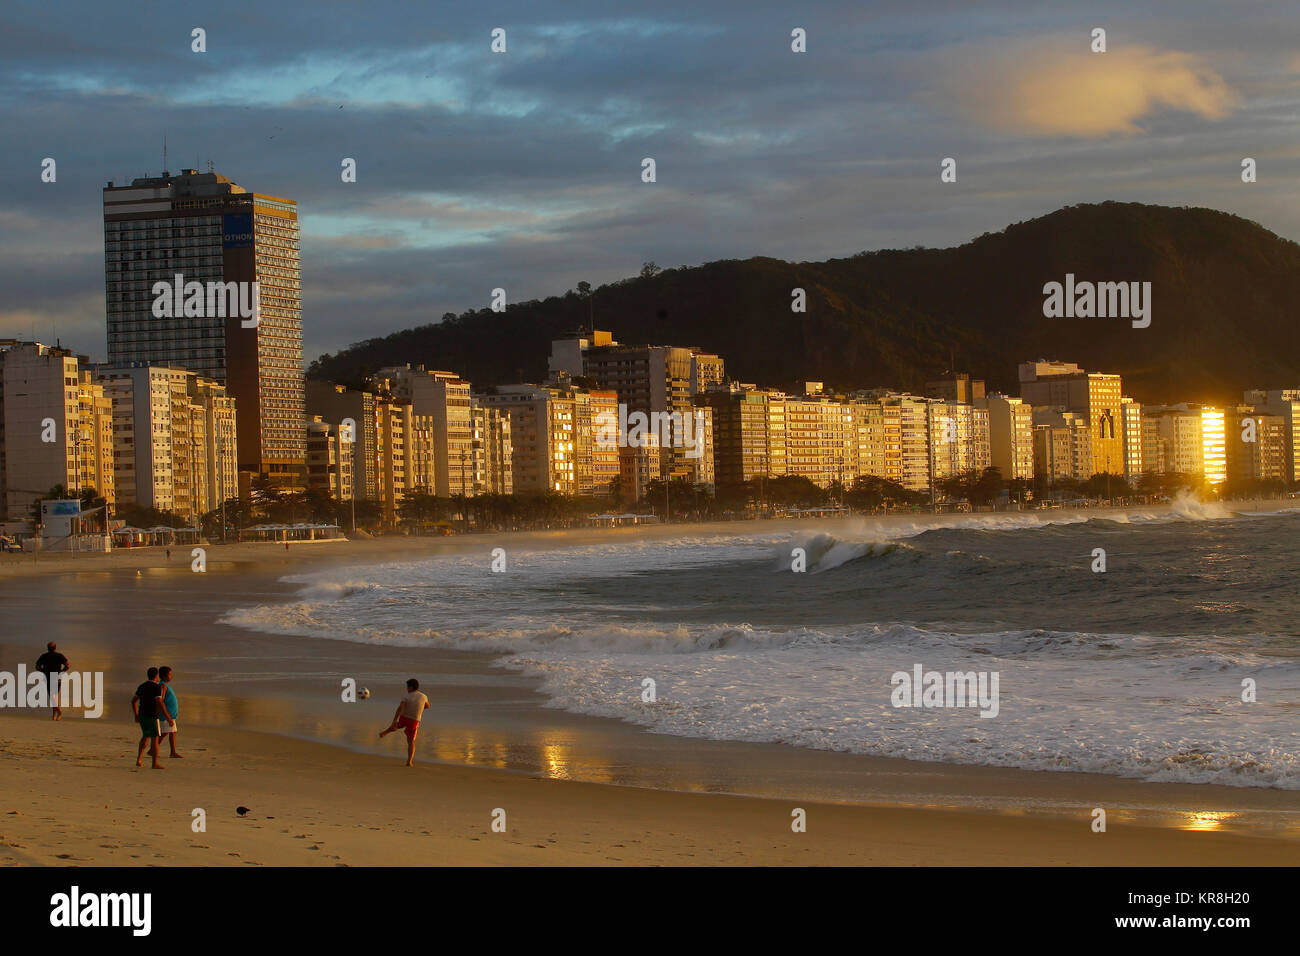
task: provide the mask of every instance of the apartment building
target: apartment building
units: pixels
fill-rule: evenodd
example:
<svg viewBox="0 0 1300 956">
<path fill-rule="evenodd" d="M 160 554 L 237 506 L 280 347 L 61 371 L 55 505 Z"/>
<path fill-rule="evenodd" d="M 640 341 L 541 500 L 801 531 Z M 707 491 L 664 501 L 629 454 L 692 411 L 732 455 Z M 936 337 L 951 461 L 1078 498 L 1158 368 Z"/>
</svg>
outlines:
<svg viewBox="0 0 1300 956">
<path fill-rule="evenodd" d="M 715 383 L 695 399 L 700 407 L 709 411 L 713 446 L 712 460 L 716 484 L 734 486 L 759 478 L 776 477 L 788 475 L 787 421 L 787 395 L 779 390 L 760 389 L 749 383 Z"/>
<path fill-rule="evenodd" d="M 975 399 L 974 404 L 988 412 L 989 456 L 991 465 L 997 468 L 1005 480 L 1032 480 L 1034 475 L 1033 409 L 1021 399 L 998 393 Z"/>
<path fill-rule="evenodd" d="M 1086 415 L 1060 408 L 1035 408 L 1033 412 L 1034 436 L 1034 475 L 1050 485 L 1061 479 L 1086 480 L 1096 473 L 1092 456 L 1092 432 Z"/>
<path fill-rule="evenodd" d="M 204 514 L 219 507 L 222 500 L 238 495 L 238 457 L 237 404 L 222 384 L 178 366 L 149 364 L 124 366 L 100 365 L 94 368 L 95 379 L 112 405 L 115 480 L 121 502 L 168 512 L 195 522 Z"/>
<path fill-rule="evenodd" d="M 1235 482 L 1246 481 L 1262 481 L 1287 482 L 1287 431 L 1286 420 L 1282 415 L 1265 413 L 1254 405 L 1240 404 L 1225 410 L 1227 417 L 1225 423 L 1228 479 Z"/>
<path fill-rule="evenodd" d="M 871 401 L 864 398 L 855 398 L 848 404 L 853 418 L 852 476 L 876 476 L 901 484 L 903 479 L 903 465 L 900 409 L 898 405 L 880 401 Z"/>
<path fill-rule="evenodd" d="M 5 520 L 24 520 L 30 516 L 33 503 L 44 497 L 50 488 L 61 484 L 71 494 L 91 487 L 112 506 L 116 503 L 117 493 L 113 462 L 111 403 L 90 373 L 86 358 L 59 347 L 14 339 L 0 340 L 0 515 Z"/>
<path fill-rule="evenodd" d="M 337 502 L 352 501 L 354 497 L 353 474 L 352 470 L 354 458 L 349 428 L 325 421 L 319 416 L 311 416 L 307 422 L 307 476 L 308 488 L 326 494 Z"/>
<path fill-rule="evenodd" d="M 958 401 L 932 401 L 926 406 L 929 418 L 928 425 L 931 445 L 932 481 L 936 482 L 972 471 L 980 472 L 991 466 L 991 451 L 988 410 Z"/>
<path fill-rule="evenodd" d="M 1122 398 L 1122 383 L 1120 375 L 1086 372 L 1074 363 L 1040 361 L 1023 363 L 1019 367 L 1021 398 L 1035 408 L 1065 409 L 1083 417 L 1089 428 L 1092 466 L 1096 473 L 1125 474 Z"/>
</svg>

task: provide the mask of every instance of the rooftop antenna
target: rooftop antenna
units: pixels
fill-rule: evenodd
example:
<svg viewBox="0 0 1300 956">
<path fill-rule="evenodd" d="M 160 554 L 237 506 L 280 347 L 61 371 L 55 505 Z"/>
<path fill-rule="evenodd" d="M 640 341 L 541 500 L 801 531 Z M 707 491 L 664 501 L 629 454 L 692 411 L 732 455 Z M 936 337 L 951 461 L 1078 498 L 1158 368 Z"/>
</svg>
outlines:
<svg viewBox="0 0 1300 956">
<path fill-rule="evenodd" d="M 167 150 L 166 136 L 164 133 L 163 144 L 163 153 L 162 174 L 165 179 L 168 175 Z"/>
</svg>

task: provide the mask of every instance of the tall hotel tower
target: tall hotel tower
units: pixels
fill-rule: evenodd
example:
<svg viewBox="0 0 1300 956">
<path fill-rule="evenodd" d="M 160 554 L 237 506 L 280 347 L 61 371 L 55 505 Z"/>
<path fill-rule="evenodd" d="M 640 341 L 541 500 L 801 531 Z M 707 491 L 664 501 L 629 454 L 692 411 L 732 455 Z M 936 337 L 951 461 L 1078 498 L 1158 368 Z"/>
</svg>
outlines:
<svg viewBox="0 0 1300 956">
<path fill-rule="evenodd" d="M 235 401 L 239 469 L 268 476 L 276 484 L 301 487 L 305 483 L 306 439 L 297 206 L 294 201 L 250 192 L 217 173 L 185 169 L 179 174 L 134 179 L 128 187 L 108 183 L 103 192 L 104 213 L 108 365 L 117 366 L 145 363 L 176 365 L 225 383 Z M 221 317 L 211 308 L 174 311 L 175 317 L 155 317 L 153 285 L 161 280 L 173 285 L 179 273 L 185 282 L 259 283 L 259 321 L 254 325 L 239 315 Z"/>
</svg>

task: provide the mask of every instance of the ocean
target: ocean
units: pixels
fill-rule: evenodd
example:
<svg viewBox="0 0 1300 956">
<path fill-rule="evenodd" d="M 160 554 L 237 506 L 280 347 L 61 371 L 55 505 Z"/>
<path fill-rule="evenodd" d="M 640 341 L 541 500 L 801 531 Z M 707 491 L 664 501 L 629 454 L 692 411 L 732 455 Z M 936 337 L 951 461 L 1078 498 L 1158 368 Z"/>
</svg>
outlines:
<svg viewBox="0 0 1300 956">
<path fill-rule="evenodd" d="M 1135 509 L 1127 513 L 1048 512 L 834 523 L 834 531 L 795 534 L 748 523 L 737 533 L 504 552 L 504 571 L 494 571 L 491 551 L 355 567 L 334 567 L 285 579 L 301 588 L 293 601 L 236 608 L 222 621 L 256 631 L 378 645 L 472 650 L 494 654 L 499 665 L 536 677 L 552 708 L 625 720 L 661 734 L 756 742 L 920 760 L 1056 771 L 1085 771 L 1149 780 L 1300 790 L 1300 647 L 1296 577 L 1300 510 L 1257 513 L 1182 500 L 1170 511 Z M 895 707 L 891 677 L 919 666 L 925 671 L 996 673 L 1000 705 L 992 718 L 971 707 Z M 806 554 L 806 572 L 791 571 L 795 548 Z M 1097 548 L 1105 551 L 1105 571 L 1097 571 Z"/>
</svg>

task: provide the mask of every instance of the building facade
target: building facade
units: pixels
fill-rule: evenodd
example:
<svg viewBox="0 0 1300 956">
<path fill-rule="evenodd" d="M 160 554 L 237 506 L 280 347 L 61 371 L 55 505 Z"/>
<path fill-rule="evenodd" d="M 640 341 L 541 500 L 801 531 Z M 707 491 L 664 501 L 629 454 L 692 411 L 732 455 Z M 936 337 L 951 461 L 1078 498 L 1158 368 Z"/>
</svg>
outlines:
<svg viewBox="0 0 1300 956">
<path fill-rule="evenodd" d="M 991 466 L 998 468 L 1005 480 L 1032 480 L 1034 476 L 1033 409 L 1020 398 L 993 393 L 974 403 L 988 412 L 989 450 Z"/>
<path fill-rule="evenodd" d="M 12 339 L 0 341 L 0 512 L 5 520 L 24 520 L 31 516 L 32 505 L 53 487 L 61 484 L 73 496 L 90 487 L 113 508 L 117 500 L 113 443 L 111 403 L 91 374 L 85 358 L 68 350 L 39 343 Z"/>
<path fill-rule="evenodd" d="M 119 367 L 145 363 L 175 365 L 225 384 L 238 409 L 239 469 L 265 476 L 277 484 L 301 488 L 305 474 L 306 446 L 297 206 L 293 200 L 250 192 L 217 173 L 185 169 L 178 175 L 139 178 L 124 187 L 110 183 L 103 189 L 108 365 Z"/>
<path fill-rule="evenodd" d="M 238 495 L 237 406 L 222 384 L 179 367 L 165 365 L 99 366 L 94 369 L 95 379 L 112 405 L 115 477 L 121 502 L 169 512 L 195 523 L 204 514 L 219 508 L 222 501 Z"/>
<path fill-rule="evenodd" d="M 1020 364 L 1019 373 L 1022 400 L 1036 408 L 1062 408 L 1081 416 L 1087 421 L 1090 437 L 1091 459 L 1094 473 L 1125 474 L 1122 392 L 1122 381 L 1119 375 L 1087 372 L 1072 363 L 1040 361 Z"/>
</svg>

